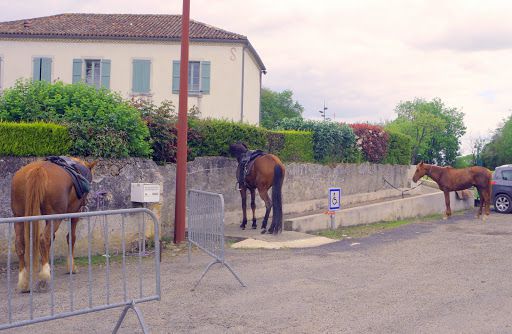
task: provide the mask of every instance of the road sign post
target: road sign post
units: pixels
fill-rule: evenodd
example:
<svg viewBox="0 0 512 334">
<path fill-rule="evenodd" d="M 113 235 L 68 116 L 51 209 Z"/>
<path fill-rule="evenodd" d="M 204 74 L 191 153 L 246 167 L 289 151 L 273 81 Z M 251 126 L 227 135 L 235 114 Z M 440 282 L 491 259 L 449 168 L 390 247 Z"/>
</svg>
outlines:
<svg viewBox="0 0 512 334">
<path fill-rule="evenodd" d="M 341 208 L 341 188 L 329 188 L 329 205 L 330 225 L 330 229 L 335 229 L 336 226 L 335 221 L 335 212 Z"/>
</svg>

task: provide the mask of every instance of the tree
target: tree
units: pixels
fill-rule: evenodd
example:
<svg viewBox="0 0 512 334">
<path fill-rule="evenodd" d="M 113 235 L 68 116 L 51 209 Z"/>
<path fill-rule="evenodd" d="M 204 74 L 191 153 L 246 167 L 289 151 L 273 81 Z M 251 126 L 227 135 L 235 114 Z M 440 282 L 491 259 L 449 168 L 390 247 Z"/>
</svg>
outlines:
<svg viewBox="0 0 512 334">
<path fill-rule="evenodd" d="M 276 123 L 280 120 L 286 118 L 302 118 L 302 114 L 305 108 L 296 101 L 293 101 L 293 92 L 290 90 L 285 90 L 281 92 L 276 92 L 263 87 L 261 97 L 261 126 L 271 129 L 275 127 Z"/>
<path fill-rule="evenodd" d="M 466 128 L 463 121 L 464 114 L 456 108 L 452 108 L 446 107 L 440 99 L 436 98 L 430 101 L 418 98 L 412 101 L 401 102 L 395 109 L 397 116 L 395 120 L 387 125 L 387 128 L 406 134 L 413 138 L 413 151 L 411 159 L 412 163 L 415 164 L 422 160 L 426 162 L 442 165 L 450 165 L 454 163 L 459 151 L 460 145 L 460 138 L 465 134 Z"/>
<path fill-rule="evenodd" d="M 481 154 L 483 165 L 489 168 L 494 168 L 501 165 L 512 163 L 512 115 L 504 123 L 504 124 L 498 128 L 497 128 L 492 138 L 484 147 Z"/>
</svg>

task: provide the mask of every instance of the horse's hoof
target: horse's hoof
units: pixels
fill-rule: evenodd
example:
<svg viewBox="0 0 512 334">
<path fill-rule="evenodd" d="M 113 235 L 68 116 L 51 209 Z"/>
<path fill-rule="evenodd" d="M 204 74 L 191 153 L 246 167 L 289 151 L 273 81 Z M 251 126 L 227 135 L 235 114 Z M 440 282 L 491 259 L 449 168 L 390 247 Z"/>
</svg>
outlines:
<svg viewBox="0 0 512 334">
<path fill-rule="evenodd" d="M 265 234 L 267 232 L 266 229 L 262 229 L 261 234 Z"/>
<path fill-rule="evenodd" d="M 257 229 L 257 225 L 253 225 L 252 228 L 253 229 Z"/>
<path fill-rule="evenodd" d="M 448 218 L 448 216 L 443 216 L 443 220 L 447 220 Z"/>
<path fill-rule="evenodd" d="M 48 290 L 48 286 L 49 286 L 48 282 L 44 280 L 40 280 L 38 283 L 37 288 L 39 292 L 46 292 Z"/>
</svg>

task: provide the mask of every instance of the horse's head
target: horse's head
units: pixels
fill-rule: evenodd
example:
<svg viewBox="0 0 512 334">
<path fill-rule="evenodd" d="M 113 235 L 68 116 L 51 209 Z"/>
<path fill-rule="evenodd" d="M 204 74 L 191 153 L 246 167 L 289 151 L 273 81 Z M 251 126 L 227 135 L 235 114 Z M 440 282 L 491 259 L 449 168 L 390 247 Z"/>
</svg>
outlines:
<svg viewBox="0 0 512 334">
<path fill-rule="evenodd" d="M 425 175 L 427 174 L 428 170 L 428 164 L 424 164 L 423 161 L 417 165 L 416 170 L 413 177 L 413 182 L 416 182 Z"/>
<path fill-rule="evenodd" d="M 93 162 L 88 162 L 75 157 L 71 157 L 71 159 L 75 161 L 88 168 L 91 173 L 93 173 L 93 169 L 97 164 L 100 161 L 96 160 L 92 161 Z"/>
<path fill-rule="evenodd" d="M 248 150 L 247 146 L 244 143 L 240 142 L 236 142 L 238 143 L 231 144 L 229 147 L 229 152 L 231 155 L 232 156 L 237 158 L 239 161 L 243 153 L 247 152 Z"/>
</svg>

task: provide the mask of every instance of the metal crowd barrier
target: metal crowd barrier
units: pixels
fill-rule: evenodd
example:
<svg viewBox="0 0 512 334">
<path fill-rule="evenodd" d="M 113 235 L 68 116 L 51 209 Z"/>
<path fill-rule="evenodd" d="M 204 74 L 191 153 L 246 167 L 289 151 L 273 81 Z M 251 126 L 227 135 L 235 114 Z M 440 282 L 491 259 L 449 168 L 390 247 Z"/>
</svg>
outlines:
<svg viewBox="0 0 512 334">
<path fill-rule="evenodd" d="M 128 311 L 133 309 L 144 333 L 149 333 L 141 312 L 137 305 L 144 302 L 160 300 L 160 249 L 158 220 L 152 211 L 145 208 L 128 209 L 10 218 L 0 218 L 0 225 L 8 224 L 7 264 L 5 273 L 0 273 L 0 280 L 6 280 L 6 289 L 0 288 L 1 293 L 6 299 L 0 305 L 0 330 L 12 328 L 115 308 L 124 308 L 112 332 L 117 333 Z M 62 220 L 61 229 L 65 229 L 66 224 L 68 235 L 71 240 L 71 218 L 86 218 L 79 221 L 78 225 L 87 224 L 87 272 L 74 274 L 70 273 L 63 276 L 55 274 L 56 270 L 55 241 L 51 237 L 50 258 L 51 277 L 49 284 L 49 291 L 35 293 L 37 276 L 34 276 L 33 241 L 32 223 L 30 225 L 30 292 L 25 294 L 15 291 L 16 280 L 12 276 L 12 272 L 14 224 L 19 222 L 50 221 L 52 236 L 54 231 L 54 220 Z M 143 251 L 146 243 L 145 230 L 145 214 L 152 219 L 154 231 L 154 272 L 143 267 L 142 257 L 150 254 Z M 98 243 L 93 237 L 93 225 L 102 230 L 104 247 L 104 272 L 100 275 L 102 267 L 93 265 L 93 242 Z M 114 224 L 119 222 L 109 221 L 109 217 L 116 215 L 121 216 L 121 249 L 114 250 L 110 248 L 111 239 L 119 242 L 119 237 L 109 235 Z M 143 277 L 154 276 L 154 289 L 144 285 Z M 141 214 L 142 220 L 137 219 L 138 224 L 136 232 L 129 221 L 136 214 Z M 136 240 L 127 245 L 129 232 Z M 66 257 L 71 253 L 71 246 L 67 247 Z M 126 248 L 131 246 L 132 252 Z M 136 270 L 137 276 L 131 272 Z M 96 221 L 90 221 L 94 217 Z M 77 237 L 77 242 L 81 240 Z"/>
<path fill-rule="evenodd" d="M 221 194 L 214 193 L 196 190 L 189 190 L 187 204 L 188 218 L 187 222 L 188 228 L 188 257 L 190 263 L 191 255 L 191 248 L 193 244 L 209 255 L 215 260 L 208 264 L 201 276 L 192 289 L 192 292 L 197 287 L 210 268 L 215 264 L 220 264 L 228 269 L 244 288 L 246 286 L 232 268 L 225 260 L 225 255 L 224 248 L 225 244 L 224 227 L 224 200 Z"/>
</svg>

